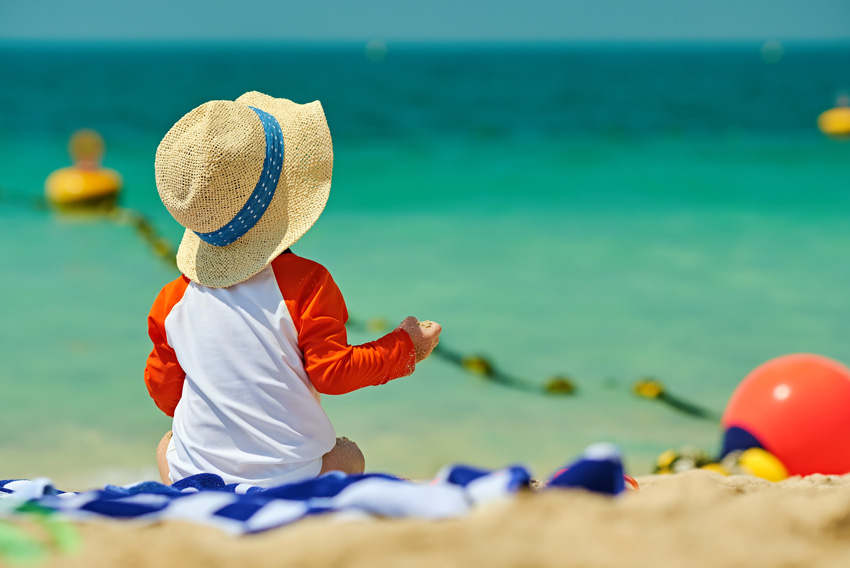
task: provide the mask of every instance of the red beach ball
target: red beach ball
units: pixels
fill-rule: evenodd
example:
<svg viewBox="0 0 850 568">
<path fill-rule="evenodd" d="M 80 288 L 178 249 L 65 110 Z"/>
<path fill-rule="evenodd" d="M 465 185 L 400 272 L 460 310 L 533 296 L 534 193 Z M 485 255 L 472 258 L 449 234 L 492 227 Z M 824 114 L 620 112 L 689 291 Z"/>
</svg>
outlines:
<svg viewBox="0 0 850 568">
<path fill-rule="evenodd" d="M 733 394 L 722 418 L 723 429 L 738 427 L 748 432 L 785 465 L 790 475 L 829 474 L 842 474 L 850 472 L 850 369 L 838 362 L 822 356 L 810 354 L 793 354 L 776 358 L 757 367 L 742 381 Z"/>
</svg>

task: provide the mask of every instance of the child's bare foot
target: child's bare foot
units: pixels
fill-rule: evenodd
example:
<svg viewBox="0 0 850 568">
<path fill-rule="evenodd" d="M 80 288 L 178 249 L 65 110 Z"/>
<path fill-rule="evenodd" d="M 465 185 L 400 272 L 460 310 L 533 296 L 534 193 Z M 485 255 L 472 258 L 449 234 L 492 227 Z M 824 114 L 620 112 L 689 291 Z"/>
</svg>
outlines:
<svg viewBox="0 0 850 568">
<path fill-rule="evenodd" d="M 169 477 L 169 469 L 166 456 L 167 449 L 172 436 L 172 431 L 168 431 L 160 441 L 156 450 L 156 458 L 158 470 L 163 484 L 170 485 L 171 483 Z"/>
<path fill-rule="evenodd" d="M 365 471 L 365 458 L 356 443 L 345 437 L 338 437 L 334 448 L 329 452 L 323 456 L 320 475 L 330 471 L 341 471 L 347 475 L 360 474 Z"/>
<path fill-rule="evenodd" d="M 413 342 L 415 349 L 417 363 L 428 357 L 436 346 L 439 341 L 439 336 L 441 332 L 441 325 L 430 320 L 420 321 L 416 317 L 409 316 L 400 323 L 397 329 L 402 329 L 409 334 Z"/>
</svg>

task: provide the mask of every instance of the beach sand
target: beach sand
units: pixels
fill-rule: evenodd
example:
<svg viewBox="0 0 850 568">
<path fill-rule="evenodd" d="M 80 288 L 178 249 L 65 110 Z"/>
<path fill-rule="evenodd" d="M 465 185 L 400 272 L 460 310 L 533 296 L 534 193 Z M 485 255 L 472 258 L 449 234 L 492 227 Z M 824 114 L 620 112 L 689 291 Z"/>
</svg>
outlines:
<svg viewBox="0 0 850 568">
<path fill-rule="evenodd" d="M 347 520 L 315 518 L 256 535 L 234 537 L 204 526 L 174 522 L 146 525 L 117 521 L 77 522 L 83 546 L 76 554 L 50 557 L 44 567 L 188 567 L 275 566 L 326 567 L 330 566 L 377 567 L 564 566 L 741 567 L 850 566 L 850 476 L 813 476 L 774 483 L 746 476 L 723 477 L 712 472 L 694 471 L 670 476 L 641 476 L 641 490 L 612 499 L 580 491 L 550 490 L 523 493 L 515 498 L 480 508 L 464 518 L 440 521 L 400 520 Z"/>
</svg>

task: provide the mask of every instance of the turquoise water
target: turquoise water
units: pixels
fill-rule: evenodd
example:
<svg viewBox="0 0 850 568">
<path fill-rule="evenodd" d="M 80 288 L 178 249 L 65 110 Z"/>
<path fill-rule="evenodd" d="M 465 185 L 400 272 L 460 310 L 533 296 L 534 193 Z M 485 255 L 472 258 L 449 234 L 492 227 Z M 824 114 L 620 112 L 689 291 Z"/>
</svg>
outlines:
<svg viewBox="0 0 850 568">
<path fill-rule="evenodd" d="M 49 171 L 67 164 L 66 139 L 76 127 L 101 130 L 108 144 L 105 163 L 125 176 L 123 205 L 143 212 L 174 243 L 182 232 L 159 203 L 153 184 L 153 156 L 158 140 L 180 115 L 209 98 L 231 98 L 252 88 L 301 102 L 322 99 L 335 141 L 334 183 L 326 213 L 293 250 L 328 266 L 346 296 L 353 318 L 399 321 L 408 314 L 441 322 L 444 346 L 463 353 L 487 355 L 504 371 L 540 385 L 553 375 L 570 375 L 579 387 L 575 398 L 548 398 L 493 385 L 437 358 L 424 362 L 412 377 L 323 401 L 339 432 L 359 441 L 370 468 L 423 478 L 445 463 L 460 461 L 490 467 L 522 461 L 544 476 L 593 441 L 608 440 L 622 445 L 630 471 L 644 474 L 662 449 L 692 443 L 713 451 L 719 440 L 718 426 L 632 396 L 629 387 L 639 376 L 656 376 L 680 397 L 720 411 L 737 383 L 757 364 L 784 353 L 808 350 L 850 362 L 850 222 L 850 145 L 821 136 L 814 120 L 850 82 L 850 46 L 786 46 L 785 58 L 774 66 L 761 61 L 758 46 L 391 46 L 384 62 L 369 62 L 360 46 L 84 46 L 0 44 L 0 238 L 0 318 L 0 429 L 0 477 L 48 475 L 70 487 L 151 477 L 153 448 L 169 423 L 148 398 L 141 375 L 149 348 L 144 318 L 157 291 L 174 275 L 129 228 L 95 218 L 67 218 L 22 204 L 26 196 L 39 196 Z M 352 341 L 367 341 L 375 335 L 353 331 Z"/>
</svg>

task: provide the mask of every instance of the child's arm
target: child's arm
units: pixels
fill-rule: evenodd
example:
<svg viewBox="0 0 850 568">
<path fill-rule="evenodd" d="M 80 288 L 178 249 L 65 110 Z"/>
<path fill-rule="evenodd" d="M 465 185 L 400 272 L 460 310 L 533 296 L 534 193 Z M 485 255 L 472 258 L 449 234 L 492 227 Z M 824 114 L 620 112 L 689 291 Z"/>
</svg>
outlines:
<svg viewBox="0 0 850 568">
<path fill-rule="evenodd" d="M 148 358 L 144 374 L 145 383 L 151 396 L 159 408 L 169 416 L 173 416 L 177 405 L 181 397 L 185 374 L 177 359 L 176 354 L 167 341 L 165 329 L 165 320 L 173 306 L 179 302 L 188 285 L 188 279 L 182 276 L 164 287 L 153 304 L 148 317 L 148 331 L 153 344 L 153 348 Z"/>
<path fill-rule="evenodd" d="M 354 346 L 348 344 L 345 326 L 348 314 L 342 295 L 329 273 L 320 265 L 290 254 L 281 256 L 273 265 L 278 282 L 297 330 L 299 346 L 304 356 L 304 366 L 316 390 L 324 394 L 342 394 L 368 386 L 383 384 L 391 380 L 411 374 L 424 352 L 418 335 L 415 343 L 411 333 L 403 325 L 392 332 L 372 342 Z M 438 326 L 434 331 L 439 334 Z"/>
</svg>

